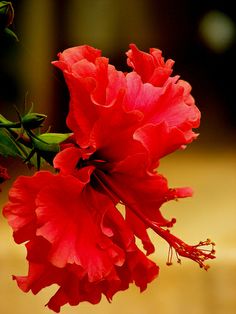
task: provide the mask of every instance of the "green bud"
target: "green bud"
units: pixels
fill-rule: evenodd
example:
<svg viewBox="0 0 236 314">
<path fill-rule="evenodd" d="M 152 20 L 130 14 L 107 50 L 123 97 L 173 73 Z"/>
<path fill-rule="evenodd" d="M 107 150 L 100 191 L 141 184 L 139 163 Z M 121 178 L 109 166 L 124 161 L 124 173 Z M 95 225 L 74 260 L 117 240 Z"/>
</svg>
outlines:
<svg viewBox="0 0 236 314">
<path fill-rule="evenodd" d="M 26 130 L 30 130 L 35 129 L 41 126 L 42 126 L 42 124 L 47 117 L 46 115 L 37 113 L 29 113 L 27 114 L 21 118 L 21 122 L 23 126 Z"/>
<path fill-rule="evenodd" d="M 6 27 L 3 31 L 3 36 L 5 36 L 5 37 L 15 41 L 18 42 L 19 40 L 17 36 L 11 29 L 7 28 Z"/>
<path fill-rule="evenodd" d="M 11 2 L 5 1 L 1 1 L 0 4 L 0 29 L 2 29 L 2 30 L 6 28 L 10 25 L 12 24 L 14 17 L 14 10 L 12 5 Z"/>
</svg>

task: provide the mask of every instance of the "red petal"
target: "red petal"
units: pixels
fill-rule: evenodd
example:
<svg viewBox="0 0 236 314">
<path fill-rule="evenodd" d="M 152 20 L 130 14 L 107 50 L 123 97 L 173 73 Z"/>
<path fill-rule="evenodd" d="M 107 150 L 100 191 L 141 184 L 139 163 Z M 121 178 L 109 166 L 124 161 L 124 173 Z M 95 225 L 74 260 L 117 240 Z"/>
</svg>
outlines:
<svg viewBox="0 0 236 314">
<path fill-rule="evenodd" d="M 27 241 L 33 236 L 34 236 L 37 222 L 36 223 L 35 208 L 35 199 L 39 188 L 45 184 L 45 181 L 49 183 L 51 178 L 51 173 L 47 172 L 40 172 L 32 177 L 20 176 L 15 182 L 9 192 L 9 202 L 5 205 L 3 210 L 3 214 L 7 219 L 9 224 L 12 228 L 14 232 L 14 238 L 17 243 L 21 243 Z"/>
<path fill-rule="evenodd" d="M 135 131 L 134 135 L 134 139 L 138 140 L 145 147 L 149 154 L 151 163 L 155 162 L 164 156 L 171 153 L 176 150 L 182 147 L 182 145 L 188 143 L 193 138 L 186 138 L 184 132 L 179 129 L 175 127 L 172 128 L 168 127 L 167 122 L 163 122 L 156 125 L 152 124 L 147 124 L 140 128 Z"/>
<path fill-rule="evenodd" d="M 170 59 L 165 63 L 162 56 L 162 52 L 158 49 L 153 49 L 155 48 L 150 49 L 150 54 L 141 51 L 133 44 L 131 44 L 130 47 L 131 48 L 127 53 L 128 58 L 127 62 L 129 66 L 131 66 L 141 77 L 143 82 L 149 82 L 155 86 L 163 86 L 163 85 L 172 73 L 172 68 L 174 61 Z"/>
<path fill-rule="evenodd" d="M 101 53 L 101 51 L 90 46 L 85 45 L 81 46 L 74 47 L 64 50 L 64 52 L 58 54 L 59 60 L 60 61 L 56 61 L 52 62 L 53 64 L 63 70 L 68 70 L 69 72 L 71 68 L 75 63 L 81 61 L 79 60 L 87 59 L 88 61 L 93 63 L 96 59 L 96 58 L 100 57 Z"/>
</svg>

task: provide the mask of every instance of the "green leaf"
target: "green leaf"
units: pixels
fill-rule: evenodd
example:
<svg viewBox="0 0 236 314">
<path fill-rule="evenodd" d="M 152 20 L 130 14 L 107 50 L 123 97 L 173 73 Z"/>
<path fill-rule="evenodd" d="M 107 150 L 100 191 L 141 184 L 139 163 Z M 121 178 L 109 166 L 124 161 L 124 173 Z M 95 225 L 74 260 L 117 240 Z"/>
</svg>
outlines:
<svg viewBox="0 0 236 314">
<path fill-rule="evenodd" d="M 8 120 L 7 120 L 4 116 L 0 114 L 0 123 L 8 124 L 12 122 Z"/>
<path fill-rule="evenodd" d="M 3 33 L 5 37 L 15 41 L 15 42 L 19 42 L 19 40 L 17 36 L 11 29 L 7 28 L 6 27 L 3 31 Z"/>
<path fill-rule="evenodd" d="M 0 128 L 8 128 L 6 129 L 15 128 L 20 128 L 21 126 L 20 122 L 12 122 L 6 119 L 5 117 L 0 114 Z"/>
<path fill-rule="evenodd" d="M 68 134 L 54 133 L 45 133 L 43 134 L 42 134 L 38 136 L 37 137 L 41 140 L 49 144 L 59 144 L 67 139 L 70 135 L 70 134 L 66 133 Z"/>
<path fill-rule="evenodd" d="M 24 158 L 24 155 L 20 147 L 20 144 L 15 141 L 15 140 L 7 130 L 3 129 L 0 128 L 0 155 L 2 155 L 5 157 L 9 156 L 14 157 L 19 157 Z"/>
</svg>

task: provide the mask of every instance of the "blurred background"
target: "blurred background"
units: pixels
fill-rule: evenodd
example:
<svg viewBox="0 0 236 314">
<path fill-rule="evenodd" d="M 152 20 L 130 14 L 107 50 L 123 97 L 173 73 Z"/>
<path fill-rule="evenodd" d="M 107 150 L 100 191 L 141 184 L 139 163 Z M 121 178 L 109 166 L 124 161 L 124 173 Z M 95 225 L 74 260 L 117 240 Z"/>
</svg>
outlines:
<svg viewBox="0 0 236 314">
<path fill-rule="evenodd" d="M 18 36 L 19 42 L 4 38 L 0 42 L 0 110 L 3 115 L 16 121 L 15 104 L 23 113 L 26 94 L 27 98 L 26 105 L 28 109 L 33 101 L 35 111 L 48 114 L 46 129 L 50 124 L 53 132 L 66 132 L 65 118 L 68 110 L 68 92 L 61 73 L 51 65 L 51 61 L 56 59 L 57 53 L 71 46 L 87 44 L 102 50 L 104 55 L 120 70 L 128 71 L 125 54 L 131 42 L 136 43 L 140 49 L 147 51 L 151 46 L 161 49 L 165 58 L 175 59 L 174 74 L 180 74 L 182 79 L 187 80 L 193 87 L 192 93 L 202 113 L 202 122 L 199 131 L 201 136 L 183 152 L 177 152 L 162 160 L 160 171 L 168 178 L 170 186 L 190 186 L 196 191 L 193 198 L 165 204 L 163 211 L 167 217 L 177 217 L 177 223 L 172 232 L 192 244 L 209 237 L 217 243 L 217 259 L 211 262 L 211 269 L 207 272 L 199 269 L 194 263 L 183 260 L 181 266 L 176 263 L 170 267 L 165 266 L 168 250 L 168 246 L 155 236 L 156 252 L 152 257 L 161 267 L 160 275 L 142 295 L 135 286 L 115 296 L 111 305 L 104 300 L 98 305 L 83 304 L 76 308 L 65 307 L 61 313 L 119 314 L 122 308 L 122 314 L 174 314 L 179 313 L 202 314 L 236 314 L 236 308 L 236 147 L 235 143 L 236 121 L 235 87 L 236 17 L 233 1 L 153 0 L 56 0 L 20 0 L 12 1 L 15 11 L 15 19 L 11 28 Z M 51 313 L 48 309 L 43 307 L 56 287 L 49 288 L 37 296 L 23 294 L 11 279 L 11 274 L 26 274 L 25 252 L 23 247 L 16 246 L 13 242 L 10 229 L 1 217 L 0 222 L 0 297 L 0 313 L 11 314 L 36 313 L 34 314 Z M 0 158 L 0 163 L 8 166 L 12 179 L 2 187 L 0 203 L 3 204 L 7 199 L 8 188 L 19 173 L 31 174 L 32 171 L 25 169 L 18 161 Z"/>
</svg>

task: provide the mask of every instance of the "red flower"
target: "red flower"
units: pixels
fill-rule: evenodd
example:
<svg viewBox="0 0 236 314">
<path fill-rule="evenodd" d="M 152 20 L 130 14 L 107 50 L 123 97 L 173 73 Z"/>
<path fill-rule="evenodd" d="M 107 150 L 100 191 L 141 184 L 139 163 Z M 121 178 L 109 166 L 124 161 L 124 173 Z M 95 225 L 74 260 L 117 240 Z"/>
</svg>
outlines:
<svg viewBox="0 0 236 314">
<path fill-rule="evenodd" d="M 117 291 L 127 289 L 130 283 L 134 282 L 142 290 L 158 275 L 158 267 L 144 255 L 135 243 L 135 237 L 140 238 L 147 255 L 154 251 L 154 246 L 147 233 L 147 228 L 152 228 L 155 232 L 168 241 L 170 249 L 174 248 L 179 255 L 193 259 L 202 267 L 207 268 L 203 261 L 214 257 L 214 249 L 207 253 L 198 246 L 211 244 L 210 240 L 191 247 L 171 234 L 168 228 L 172 226 L 176 219 L 166 220 L 160 212 L 161 205 L 169 200 L 190 196 L 193 192 L 188 188 L 170 189 L 165 178 L 156 171 L 160 158 L 190 143 L 197 135 L 191 130 L 199 126 L 200 114 L 190 93 L 190 85 L 171 76 L 173 61 L 164 62 L 160 50 L 152 49 L 150 55 L 140 51 L 132 44 L 128 55 L 128 64 L 133 67 L 134 71 L 126 75 L 109 64 L 107 59 L 101 56 L 100 51 L 88 46 L 82 46 L 68 49 L 59 55 L 59 61 L 53 62 L 63 71 L 70 93 L 70 106 L 66 124 L 72 130 L 73 135 L 54 160 L 54 167 L 61 171 L 57 176 L 46 172 L 40 172 L 31 178 L 21 177 L 17 180 L 10 192 L 10 202 L 4 207 L 4 213 L 13 229 L 15 241 L 19 243 L 27 241 L 27 258 L 29 262 L 29 276 L 15 278 L 23 291 L 31 290 L 36 293 L 43 288 L 54 283 L 58 284 L 60 288 L 47 305 L 57 312 L 62 304 L 68 303 L 74 305 L 86 300 L 92 303 L 98 303 L 103 293 L 109 301 Z M 125 206 L 125 218 L 116 207 L 119 202 Z"/>
</svg>

